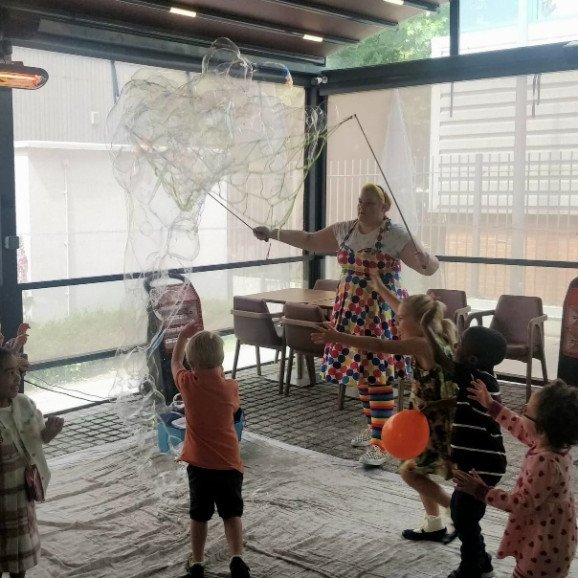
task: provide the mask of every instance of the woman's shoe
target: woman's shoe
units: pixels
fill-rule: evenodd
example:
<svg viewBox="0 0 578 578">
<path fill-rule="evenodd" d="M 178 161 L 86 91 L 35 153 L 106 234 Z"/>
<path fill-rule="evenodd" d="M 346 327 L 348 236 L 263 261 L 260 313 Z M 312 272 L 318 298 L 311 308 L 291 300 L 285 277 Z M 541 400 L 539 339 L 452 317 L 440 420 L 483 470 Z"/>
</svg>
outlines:
<svg viewBox="0 0 578 578">
<path fill-rule="evenodd" d="M 372 445 L 370 449 L 358 459 L 363 465 L 375 467 L 380 466 L 386 461 L 388 454 L 384 452 L 376 445 Z"/>
<path fill-rule="evenodd" d="M 371 432 L 367 427 L 363 432 L 353 437 L 351 441 L 351 447 L 366 447 L 370 445 L 371 437 Z"/>
</svg>

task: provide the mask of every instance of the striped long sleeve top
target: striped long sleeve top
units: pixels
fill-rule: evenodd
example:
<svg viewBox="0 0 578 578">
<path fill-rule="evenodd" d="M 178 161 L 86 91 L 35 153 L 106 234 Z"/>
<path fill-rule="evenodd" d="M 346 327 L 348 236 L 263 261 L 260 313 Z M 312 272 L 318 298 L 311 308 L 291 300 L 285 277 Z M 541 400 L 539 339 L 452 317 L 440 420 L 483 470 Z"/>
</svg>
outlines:
<svg viewBox="0 0 578 578">
<path fill-rule="evenodd" d="M 472 380 L 479 379 L 483 381 L 494 400 L 500 401 L 500 395 L 499 384 L 492 374 L 478 370 L 473 370 L 462 364 L 456 362 L 454 378 L 459 387 L 456 410 L 451 435 L 451 459 L 461 471 L 469 472 L 472 468 L 476 470 L 488 485 L 495 486 L 506 471 L 506 455 L 500 427 L 484 407 L 474 400 L 469 399 L 467 390 L 471 385 Z"/>
</svg>

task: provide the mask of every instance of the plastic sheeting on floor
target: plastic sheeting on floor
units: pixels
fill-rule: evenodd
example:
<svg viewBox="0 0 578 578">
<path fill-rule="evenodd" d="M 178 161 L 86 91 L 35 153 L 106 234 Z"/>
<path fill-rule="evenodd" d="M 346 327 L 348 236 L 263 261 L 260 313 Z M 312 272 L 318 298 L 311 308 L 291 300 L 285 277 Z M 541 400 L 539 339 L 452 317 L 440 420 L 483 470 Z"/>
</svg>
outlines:
<svg viewBox="0 0 578 578">
<path fill-rule="evenodd" d="M 356 462 L 336 458 L 287 445 L 247 432 L 242 444 L 242 453 L 246 466 L 244 490 L 246 559 L 255 578 L 281 578 L 324 577 L 329 578 L 444 577 L 459 564 L 459 541 L 447 546 L 433 543 L 411 543 L 400 538 L 401 530 L 419 524 L 422 511 L 416 494 L 404 484 L 398 475 L 379 469 L 365 469 Z M 178 577 L 184 575 L 183 564 L 189 553 L 188 489 L 184 467 L 161 455 L 146 464 L 139 462 L 136 446 L 125 440 L 51 461 L 53 476 L 47 502 L 39 505 L 38 514 L 42 544 L 41 564 L 26 575 L 32 577 L 88 577 L 95 578 Z M 210 525 L 206 556 L 206 577 L 228 577 L 228 559 L 221 521 L 215 515 Z M 506 514 L 489 508 L 483 523 L 488 550 L 494 553 L 504 529 Z M 495 561 L 496 577 L 511 577 L 513 560 Z"/>
</svg>

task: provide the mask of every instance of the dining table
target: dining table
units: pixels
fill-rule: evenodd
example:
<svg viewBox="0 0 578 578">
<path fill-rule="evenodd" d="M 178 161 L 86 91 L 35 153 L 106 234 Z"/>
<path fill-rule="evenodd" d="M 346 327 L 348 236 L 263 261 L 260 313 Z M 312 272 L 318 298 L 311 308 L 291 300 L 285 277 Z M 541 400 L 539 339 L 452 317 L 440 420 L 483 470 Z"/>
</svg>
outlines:
<svg viewBox="0 0 578 578">
<path fill-rule="evenodd" d="M 332 310 L 335 303 L 336 292 L 326 290 L 302 288 L 294 288 L 296 287 L 273 290 L 249 295 L 247 296 L 257 299 L 261 299 L 271 303 L 284 304 L 288 302 L 307 303 L 317 305 L 323 309 L 328 311 Z M 407 394 L 411 385 L 403 379 L 398 379 L 394 389 L 394 394 L 397 400 L 397 411 L 402 411 L 404 408 L 404 398 Z M 300 382 L 303 378 L 303 366 L 302 355 L 297 356 L 297 377 Z M 349 397 L 357 397 L 357 392 L 347 395 Z"/>
<path fill-rule="evenodd" d="M 288 302 L 297 303 L 306 303 L 316 305 L 324 309 L 332 309 L 334 305 L 336 296 L 336 292 L 332 291 L 316 289 L 298 288 L 286 288 L 253 294 L 246 296 L 256 299 L 261 299 L 273 303 L 284 304 Z"/>
<path fill-rule="evenodd" d="M 246 296 L 255 299 L 261 299 L 267 302 L 282 305 L 286 303 L 304 303 L 316 305 L 328 312 L 333 309 L 337 292 L 325 290 L 292 287 L 251 294 Z M 300 382 L 303 378 L 303 355 L 297 355 L 297 378 Z"/>
</svg>

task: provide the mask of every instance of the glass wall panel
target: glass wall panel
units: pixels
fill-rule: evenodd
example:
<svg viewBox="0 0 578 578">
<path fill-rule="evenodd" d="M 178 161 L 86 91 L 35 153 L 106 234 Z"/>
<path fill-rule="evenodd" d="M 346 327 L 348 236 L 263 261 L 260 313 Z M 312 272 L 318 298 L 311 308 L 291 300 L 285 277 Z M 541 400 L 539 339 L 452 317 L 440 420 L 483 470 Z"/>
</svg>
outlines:
<svg viewBox="0 0 578 578">
<path fill-rule="evenodd" d="M 481 52 L 575 40 L 578 23 L 578 6 L 575 0 L 460 0 L 460 54 Z M 435 50 L 441 55 L 447 49 L 447 42 L 440 40 Z"/>
<path fill-rule="evenodd" d="M 578 262 L 578 72 L 572 71 L 529 77 L 500 78 L 352 94 L 330 97 L 330 115 L 342 117 L 358 114 L 412 233 L 438 255 Z M 434 287 L 464 289 L 475 307 L 490 308 L 500 294 L 540 295 L 550 314 L 549 335 L 554 339 L 550 352 L 557 352 L 561 306 L 569 281 L 576 276 L 576 269 L 521 267 L 445 263 L 434 277 L 425 278 L 404 268 L 404 281 L 413 294 Z M 366 182 L 384 183 L 382 176 L 358 127 L 352 122 L 341 127 L 329 140 L 327 223 L 355 218 L 360 187 Z M 332 259 L 327 259 L 327 277 L 336 276 Z M 401 223 L 399 212 L 393 210 L 391 219 Z M 549 359 L 551 370 L 558 364 Z"/>
<path fill-rule="evenodd" d="M 133 312 L 133 304 L 136 299 L 144 302 L 145 294 L 144 289 L 139 282 L 129 282 L 130 288 L 128 292 L 124 282 L 113 282 L 30 290 L 23 292 L 23 312 L 25 321 L 31 325 L 30 338 L 26 346 L 26 351 L 32 363 L 39 363 L 56 359 L 71 357 L 128 346 L 138 345 L 146 342 L 146 316 L 137 319 Z"/>
<path fill-rule="evenodd" d="M 32 363 L 36 363 L 119 348 L 124 351 L 132 351 L 130 362 L 135 373 L 146 372 L 146 355 L 134 348 L 146 344 L 148 323 L 146 290 L 140 280 L 123 282 L 101 283 L 24 291 L 24 318 L 31 324 L 30 338 L 26 346 L 26 351 Z M 290 287 L 303 287 L 304 278 L 302 261 L 283 264 L 197 273 L 188 276 L 200 298 L 205 329 L 217 331 L 230 329 L 233 324 L 231 312 L 234 295 L 246 295 Z M 128 359 L 125 354 L 118 357 L 82 363 L 74 363 L 42 370 L 31 371 L 25 384 L 26 393 L 43 403 L 43 411 L 57 411 L 107 398 L 112 392 L 116 372 Z M 235 336 L 226 336 L 225 341 L 225 371 L 231 371 L 235 346 Z M 255 365 L 255 348 L 246 346 L 241 349 L 238 368 Z M 261 363 L 273 361 L 275 352 L 263 349 L 261 353 Z M 279 311 L 282 306 L 271 304 L 271 312 Z"/>
<path fill-rule="evenodd" d="M 251 182 L 215 183 L 215 189 L 226 202 L 220 203 L 209 195 L 203 203 L 196 234 L 186 227 L 155 228 L 153 218 L 138 221 L 130 205 L 136 194 L 128 195 L 115 180 L 110 152 L 112 138 L 106 118 L 134 74 L 170 77 L 177 85 L 196 80 L 193 74 L 93 58 L 14 47 L 14 59 L 47 69 L 51 79 L 41 91 L 14 91 L 14 113 L 17 231 L 21 241 L 18 262 L 19 283 L 43 282 L 147 271 L 150 261 L 126 258 L 138 253 L 146 255 L 163 252 L 165 240 L 175 252 L 165 251 L 164 268 L 194 267 L 298 256 L 302 251 L 277 243 L 268 244 L 255 240 L 250 227 L 267 220 L 267 209 L 281 205 L 274 191 L 280 182 L 290 182 L 296 197 L 285 228 L 303 229 L 303 172 L 298 168 L 290 172 L 279 160 L 282 155 L 276 154 L 274 167 L 268 157 L 246 172 L 259 173 Z M 140 282 L 113 282 L 24 290 L 24 318 L 32 327 L 27 350 L 32 364 L 145 343 L 147 333 L 146 294 Z M 206 329 L 231 328 L 232 295 L 303 285 L 303 266 L 301 262 L 268 267 L 217 271 L 190 275 L 201 299 Z M 295 143 L 294 126 L 301 132 L 305 124 L 298 115 L 304 113 L 305 94 L 302 88 L 257 81 L 261 103 L 269 103 L 271 142 L 282 148 L 280 138 Z M 112 360 L 46 370 L 46 381 L 65 386 L 76 375 L 88 375 L 87 388 L 92 383 L 105 396 Z M 244 223 L 225 207 L 236 186 L 252 195 L 239 211 Z M 272 105 L 281 103 L 298 111 L 291 122 Z M 102 388 L 94 376 L 97 365 L 105 377 Z M 241 364 L 254 363 L 254 351 L 241 359 Z M 196 255 L 185 263 L 180 254 Z M 227 352 L 228 369 L 233 361 Z M 139 236 L 148 237 L 148 246 Z"/>
<path fill-rule="evenodd" d="M 15 91 L 14 96 L 17 209 L 17 229 L 21 239 L 19 282 L 41 281 L 133 272 L 133 263 L 127 265 L 126 256 L 133 253 L 134 243 L 140 244 L 138 227 L 131 229 L 133 247 L 127 246 L 128 222 L 136 223 L 136 214 L 127 210 L 126 194 L 114 178 L 109 150 L 112 137 L 107 131 L 107 117 L 125 83 L 138 71 L 167 75 L 177 83 L 192 79 L 195 75 L 91 58 L 15 47 L 13 57 L 49 70 L 50 80 L 41 91 Z M 206 201 L 201 214 L 198 238 L 199 248 L 194 265 L 263 259 L 267 256 L 267 246 L 254 240 L 250 228 L 209 197 Z M 302 228 L 302 177 L 301 173 L 289 175 L 299 192 L 287 227 Z M 271 251 L 271 257 L 299 255 L 300 251 L 276 243 Z M 303 108 L 304 104 L 304 89 L 294 87 L 290 92 L 291 106 Z M 274 96 L 279 85 L 258 83 L 264 95 Z M 165 262 L 168 267 L 180 267 L 184 264 L 176 257 Z M 267 192 L 271 184 L 260 181 L 256 186 Z M 163 239 L 159 233 L 159 243 L 150 249 L 158 251 Z M 257 220 L 265 215 L 252 214 Z M 155 222 L 151 215 L 150 226 Z"/>
<path fill-rule="evenodd" d="M 366 66 L 424 59 L 444 55 L 441 47 L 449 46 L 449 2 L 442 4 L 438 12 L 421 11 L 416 15 L 401 21 L 396 28 L 388 28 L 354 45 L 343 48 L 335 52 L 327 58 L 327 68 L 334 69 L 356 68 Z"/>
</svg>

